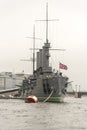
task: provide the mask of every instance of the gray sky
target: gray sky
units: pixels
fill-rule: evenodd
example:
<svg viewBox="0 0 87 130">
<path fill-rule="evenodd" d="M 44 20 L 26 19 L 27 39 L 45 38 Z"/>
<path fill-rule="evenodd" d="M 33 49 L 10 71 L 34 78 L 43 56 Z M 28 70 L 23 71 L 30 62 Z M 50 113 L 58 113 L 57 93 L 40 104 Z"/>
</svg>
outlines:
<svg viewBox="0 0 87 130">
<path fill-rule="evenodd" d="M 82 90 L 87 90 L 87 81 L 86 77 L 87 73 L 87 61 L 86 59 L 87 51 L 87 2 L 86 0 L 48 0 L 49 6 L 49 19 L 59 19 L 59 21 L 55 22 L 50 22 L 49 25 L 49 40 L 51 43 L 52 48 L 64 48 L 67 50 L 64 52 L 52 52 L 52 56 L 50 62 L 50 63 L 57 71 L 59 61 L 60 61 L 68 66 L 68 70 L 63 72 L 71 78 L 69 79 L 74 81 L 74 85 L 80 85 Z M 19 60 L 22 59 L 30 59 L 31 56 L 32 58 L 32 52 L 28 49 L 32 47 L 33 40 L 25 38 L 25 37 L 30 36 L 32 36 L 33 32 L 33 24 L 35 23 L 36 29 L 36 37 L 38 37 L 42 38 L 42 41 L 36 41 L 36 45 L 37 47 L 41 47 L 42 46 L 44 41 L 45 41 L 45 24 L 44 22 L 33 22 L 37 19 L 45 19 L 45 14 L 46 4 L 47 0 L 0 0 L 0 72 L 5 71 L 22 72 L 24 69 L 25 73 L 31 73 L 32 71 L 32 62 L 24 62 Z"/>
</svg>

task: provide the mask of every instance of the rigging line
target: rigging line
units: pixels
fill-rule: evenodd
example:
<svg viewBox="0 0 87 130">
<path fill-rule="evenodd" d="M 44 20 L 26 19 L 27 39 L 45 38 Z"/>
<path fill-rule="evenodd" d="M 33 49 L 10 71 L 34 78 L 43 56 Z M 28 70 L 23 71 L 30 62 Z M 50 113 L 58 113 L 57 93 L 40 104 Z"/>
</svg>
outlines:
<svg viewBox="0 0 87 130">
<path fill-rule="evenodd" d="M 66 49 L 48 49 L 51 51 L 66 51 Z M 42 48 L 35 48 L 35 50 L 40 50 Z M 33 50 L 33 48 L 29 48 L 29 50 Z"/>
<path fill-rule="evenodd" d="M 44 103 L 48 101 L 52 95 L 54 91 L 53 89 L 50 94 L 43 102 Z"/>
<path fill-rule="evenodd" d="M 59 21 L 59 19 L 49 19 L 51 20 L 47 20 L 50 21 Z M 35 20 L 36 22 L 39 21 L 47 21 L 45 20 Z"/>
</svg>

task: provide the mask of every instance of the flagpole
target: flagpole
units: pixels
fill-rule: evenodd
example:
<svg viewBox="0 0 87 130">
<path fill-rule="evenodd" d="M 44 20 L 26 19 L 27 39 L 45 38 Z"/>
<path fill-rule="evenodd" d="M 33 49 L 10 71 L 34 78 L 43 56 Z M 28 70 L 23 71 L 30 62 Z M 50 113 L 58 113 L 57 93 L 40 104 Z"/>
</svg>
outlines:
<svg viewBox="0 0 87 130">
<path fill-rule="evenodd" d="M 60 61 L 59 63 L 59 75 L 60 73 Z"/>
</svg>

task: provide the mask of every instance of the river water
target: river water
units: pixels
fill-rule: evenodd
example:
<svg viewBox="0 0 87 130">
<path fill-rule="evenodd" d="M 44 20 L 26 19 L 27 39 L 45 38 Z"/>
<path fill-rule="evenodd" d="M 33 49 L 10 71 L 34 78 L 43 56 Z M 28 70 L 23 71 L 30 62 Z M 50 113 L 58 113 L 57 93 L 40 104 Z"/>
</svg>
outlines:
<svg viewBox="0 0 87 130">
<path fill-rule="evenodd" d="M 70 97 L 66 97 L 64 103 L 58 103 L 60 104 L 54 103 L 26 103 L 22 100 L 16 99 L 0 99 L 0 130 L 87 130 L 87 97 L 78 98 Z"/>
</svg>

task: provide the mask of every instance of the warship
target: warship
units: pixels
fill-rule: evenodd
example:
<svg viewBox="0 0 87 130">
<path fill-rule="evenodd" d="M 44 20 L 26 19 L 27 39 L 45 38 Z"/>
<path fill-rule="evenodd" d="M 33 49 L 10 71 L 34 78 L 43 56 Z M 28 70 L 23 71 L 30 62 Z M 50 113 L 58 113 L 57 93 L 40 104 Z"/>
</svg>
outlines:
<svg viewBox="0 0 87 130">
<path fill-rule="evenodd" d="M 17 84 L 16 83 L 17 88 L 15 87 L 16 88 L 2 90 L 1 89 L 0 94 L 11 92 L 18 91 L 18 93 L 17 98 L 26 99 L 30 96 L 34 96 L 38 98 L 38 101 L 45 102 L 61 102 L 65 101 L 63 100 L 66 95 L 66 93 L 68 85 L 71 82 L 68 82 L 69 78 L 68 77 L 63 75 L 59 70 L 56 72 L 53 71 L 52 66 L 50 66 L 49 62 L 50 58 L 50 54 L 49 51 L 52 50 L 50 44 L 49 40 L 48 39 L 48 21 L 55 21 L 53 20 L 49 20 L 48 17 L 48 2 L 46 5 L 46 20 L 42 20 L 42 21 L 46 21 L 46 41 L 42 47 L 42 48 L 37 51 L 36 58 L 36 68 L 35 65 L 35 33 L 35 29 L 34 27 L 33 40 L 33 74 L 29 75 L 28 77 L 24 77 L 24 78 L 21 83 L 21 85 Z M 63 64 L 60 63 L 60 69 L 67 69 L 67 66 Z M 65 50 L 63 49 L 54 49 L 55 50 Z"/>
<path fill-rule="evenodd" d="M 49 51 L 51 48 L 50 44 L 48 40 L 48 20 L 49 22 L 48 17 L 48 4 L 46 4 L 46 20 L 42 20 L 45 21 L 46 21 L 46 41 L 42 47 L 42 48 L 38 50 L 40 51 L 37 51 L 36 58 L 36 70 L 35 67 L 35 48 L 36 50 L 35 45 L 35 36 L 34 36 L 33 53 L 33 74 L 29 76 L 29 77 L 24 79 L 22 85 L 19 90 L 20 95 L 21 97 L 25 97 L 25 98 L 29 96 L 33 95 L 37 97 L 39 101 L 44 102 L 63 102 L 64 97 L 66 93 L 67 88 L 69 81 L 68 83 L 69 78 L 67 76 L 63 76 L 63 75 L 60 71 L 54 72 L 52 68 L 49 63 L 50 55 Z"/>
</svg>

